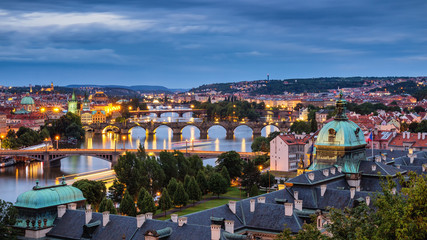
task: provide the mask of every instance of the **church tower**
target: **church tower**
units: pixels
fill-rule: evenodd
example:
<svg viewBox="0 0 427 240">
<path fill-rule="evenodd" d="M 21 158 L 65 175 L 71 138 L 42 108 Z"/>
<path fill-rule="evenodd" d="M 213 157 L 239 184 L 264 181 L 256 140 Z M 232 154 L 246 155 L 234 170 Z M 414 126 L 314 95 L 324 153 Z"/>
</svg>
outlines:
<svg viewBox="0 0 427 240">
<path fill-rule="evenodd" d="M 78 109 L 77 108 L 78 102 L 75 95 L 74 90 L 73 91 L 73 92 L 71 100 L 68 101 L 68 112 L 70 112 L 74 114 L 77 114 Z"/>
<path fill-rule="evenodd" d="M 90 102 L 88 98 L 87 92 L 85 92 L 85 95 L 82 106 L 82 111 L 90 111 Z"/>
</svg>

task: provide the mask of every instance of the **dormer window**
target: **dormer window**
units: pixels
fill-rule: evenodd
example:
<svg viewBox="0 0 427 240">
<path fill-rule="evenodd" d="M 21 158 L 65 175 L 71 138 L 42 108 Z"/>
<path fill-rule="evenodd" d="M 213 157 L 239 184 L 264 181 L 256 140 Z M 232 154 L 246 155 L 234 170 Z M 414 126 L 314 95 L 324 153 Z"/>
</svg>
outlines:
<svg viewBox="0 0 427 240">
<path fill-rule="evenodd" d="M 355 130 L 355 134 L 358 139 L 359 136 L 360 128 L 358 128 Z"/>
<path fill-rule="evenodd" d="M 336 131 L 335 130 L 331 128 L 331 129 L 328 130 L 329 134 L 328 139 L 329 142 L 334 142 L 335 140 L 336 135 Z"/>
</svg>

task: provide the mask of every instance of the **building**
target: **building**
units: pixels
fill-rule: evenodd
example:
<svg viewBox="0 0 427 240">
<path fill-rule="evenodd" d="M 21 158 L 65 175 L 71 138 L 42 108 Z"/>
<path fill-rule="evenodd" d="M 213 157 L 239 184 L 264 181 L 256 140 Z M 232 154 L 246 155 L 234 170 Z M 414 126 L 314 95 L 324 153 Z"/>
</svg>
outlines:
<svg viewBox="0 0 427 240">
<path fill-rule="evenodd" d="M 80 116 L 81 118 L 81 123 L 84 124 L 88 124 L 86 125 L 92 124 L 93 121 L 92 116 L 92 112 L 90 111 L 82 111 Z"/>
<path fill-rule="evenodd" d="M 55 219 L 63 213 L 65 213 L 65 205 L 68 204 L 70 209 L 82 208 L 85 204 L 85 199 L 82 192 L 77 188 L 66 185 L 64 178 L 61 184 L 57 185 L 43 187 L 39 186 L 38 180 L 32 190 L 23 193 L 19 195 L 15 204 L 14 205 L 18 211 L 18 216 L 14 227 L 20 229 L 25 232 L 25 238 L 41 238 L 45 236 L 47 232 L 51 231 L 55 225 L 54 223 Z"/>
<path fill-rule="evenodd" d="M 296 171 L 298 167 L 298 163 L 302 160 L 307 167 L 309 158 L 307 155 L 311 146 L 313 141 L 314 135 L 308 134 L 281 134 L 276 137 L 270 141 L 270 170 L 279 171 Z"/>
<path fill-rule="evenodd" d="M 105 123 L 106 121 L 106 116 L 105 111 L 95 110 L 93 111 L 92 112 L 92 123 Z"/>
<path fill-rule="evenodd" d="M 82 105 L 82 109 L 80 110 L 85 111 L 90 111 L 90 101 L 87 95 L 87 93 L 85 93 L 85 95 Z"/>
<path fill-rule="evenodd" d="M 74 90 L 72 95 L 71 100 L 68 101 L 68 112 L 70 112 L 74 114 L 78 114 L 78 100 L 77 100 L 74 92 Z"/>
<path fill-rule="evenodd" d="M 103 92 L 96 92 L 96 93 L 90 96 L 89 95 L 89 100 L 90 100 L 95 103 L 98 104 L 104 104 L 108 102 L 108 96 Z"/>
<path fill-rule="evenodd" d="M 21 99 L 20 106 L 21 104 L 22 109 L 28 112 L 32 112 L 35 111 L 35 103 L 33 98 L 27 92 L 27 95 Z"/>
<path fill-rule="evenodd" d="M 423 132 L 413 133 L 407 132 L 403 132 L 401 133 L 395 134 L 395 137 L 390 141 L 388 145 L 388 149 L 393 150 L 405 150 L 407 151 L 412 148 L 416 151 L 427 151 L 427 133 Z"/>
</svg>

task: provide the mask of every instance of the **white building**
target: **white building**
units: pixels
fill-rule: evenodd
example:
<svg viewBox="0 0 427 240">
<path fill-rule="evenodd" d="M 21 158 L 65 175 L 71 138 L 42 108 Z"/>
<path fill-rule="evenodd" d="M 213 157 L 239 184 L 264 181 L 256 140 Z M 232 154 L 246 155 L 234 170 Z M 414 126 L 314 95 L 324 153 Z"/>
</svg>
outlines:
<svg viewBox="0 0 427 240">
<path fill-rule="evenodd" d="M 294 171 L 298 169 L 298 163 L 302 158 L 306 167 L 308 163 L 308 153 L 313 141 L 313 134 L 287 134 L 285 135 L 280 135 L 273 139 L 270 143 L 270 170 L 281 171 Z"/>
</svg>

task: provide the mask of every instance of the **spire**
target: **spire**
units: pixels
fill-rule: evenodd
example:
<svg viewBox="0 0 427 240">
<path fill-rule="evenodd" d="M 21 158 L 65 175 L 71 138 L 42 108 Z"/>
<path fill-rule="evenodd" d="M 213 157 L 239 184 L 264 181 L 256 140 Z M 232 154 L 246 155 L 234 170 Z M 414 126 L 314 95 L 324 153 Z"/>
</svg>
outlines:
<svg viewBox="0 0 427 240">
<path fill-rule="evenodd" d="M 75 101 L 76 99 L 75 93 L 73 88 L 72 98 L 72 101 Z"/>
<path fill-rule="evenodd" d="M 344 98 L 343 100 L 343 93 L 341 89 L 339 96 L 340 96 L 338 102 L 337 100 L 336 107 L 337 113 L 334 119 L 337 120 L 345 121 L 349 119 L 347 118 L 346 113 L 346 108 L 347 102 Z"/>
</svg>

